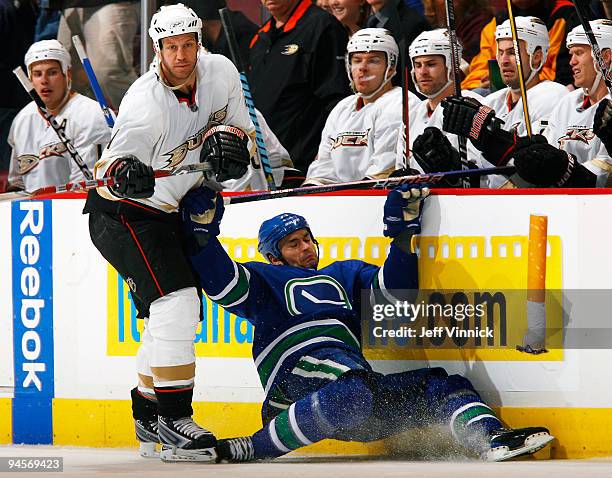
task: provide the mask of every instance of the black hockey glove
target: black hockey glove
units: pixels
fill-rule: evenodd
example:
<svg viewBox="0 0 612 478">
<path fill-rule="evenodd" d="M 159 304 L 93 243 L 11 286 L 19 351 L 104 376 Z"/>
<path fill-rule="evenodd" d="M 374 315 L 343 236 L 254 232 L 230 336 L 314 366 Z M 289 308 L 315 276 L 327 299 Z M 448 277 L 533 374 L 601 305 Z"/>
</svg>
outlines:
<svg viewBox="0 0 612 478">
<path fill-rule="evenodd" d="M 247 171 L 250 160 L 250 153 L 248 147 L 248 135 L 243 131 L 237 127 L 225 125 L 220 125 L 210 128 L 205 134 L 200 157 L 200 163 L 210 162 L 215 173 L 217 181 L 221 182 L 232 179 L 237 179 L 243 176 Z"/>
<path fill-rule="evenodd" d="M 220 223 L 224 213 L 224 204 L 223 199 L 220 194 L 206 187 L 200 187 L 190 191 L 186 194 L 181 202 L 180 209 L 181 215 L 187 234 L 195 239 L 197 246 L 193 252 L 196 252 L 207 244 L 210 237 L 215 237 L 219 235 L 220 231 Z"/>
<path fill-rule="evenodd" d="M 594 119 L 593 131 L 600 139 L 608 152 L 612 154 L 612 101 L 608 99 L 603 99 L 597 107 Z"/>
<path fill-rule="evenodd" d="M 389 178 L 401 177 L 408 176 L 414 176 L 423 174 L 419 170 L 407 167 L 408 168 L 404 168 L 398 169 L 392 172 L 389 176 Z"/>
<path fill-rule="evenodd" d="M 148 198 L 154 194 L 155 180 L 154 171 L 152 167 L 143 163 L 134 156 L 129 155 L 117 159 L 111 164 L 106 173 L 107 176 L 111 176 L 116 178 L 116 183 L 108 188 L 113 195 L 122 198 L 133 198 L 137 199 Z"/>
<path fill-rule="evenodd" d="M 579 163 L 573 155 L 558 149 L 544 141 L 536 141 L 525 147 L 516 150 L 513 154 L 517 174 L 524 180 L 538 187 L 572 187 L 576 188 L 587 187 L 595 187 L 597 176 L 591 172 Z M 532 140 L 538 137 L 543 138 L 539 135 L 533 135 Z"/>
<path fill-rule="evenodd" d="M 286 168 L 283 172 L 283 179 L 279 189 L 295 188 L 300 187 L 305 180 L 306 179 L 303 173 L 299 170 L 295 168 Z"/>
<path fill-rule="evenodd" d="M 425 173 L 431 173 L 444 172 L 462 169 L 459 152 L 453 147 L 447 137 L 437 128 L 431 127 L 427 127 L 421 135 L 416 138 L 413 144 L 412 152 L 417 162 L 421 167 Z M 449 179 L 439 183 L 439 186 L 454 187 L 461 187 L 461 179 Z"/>
</svg>

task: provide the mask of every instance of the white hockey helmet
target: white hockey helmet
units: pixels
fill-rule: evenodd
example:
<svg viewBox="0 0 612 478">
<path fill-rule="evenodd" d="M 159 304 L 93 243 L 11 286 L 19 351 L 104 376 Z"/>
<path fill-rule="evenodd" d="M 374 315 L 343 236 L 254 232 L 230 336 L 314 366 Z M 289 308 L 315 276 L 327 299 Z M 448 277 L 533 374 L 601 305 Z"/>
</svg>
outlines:
<svg viewBox="0 0 612 478">
<path fill-rule="evenodd" d="M 543 66 L 546 61 L 550 45 L 549 33 L 544 22 L 538 18 L 533 16 L 516 16 L 515 20 L 518 39 L 525 41 L 526 46 L 526 50 L 529 56 L 529 64 L 532 70 L 539 71 Z M 496 41 L 507 38 L 512 39 L 510 20 L 509 19 L 496 27 L 495 36 Z M 535 69 L 532 62 L 533 55 L 538 47 L 542 49 L 542 61 L 539 67 Z"/>
<path fill-rule="evenodd" d="M 612 21 L 604 19 L 598 19 L 589 22 L 594 35 L 601 50 L 608 48 L 612 48 Z M 590 46 L 587 36 L 582 25 L 579 25 L 571 30 L 567 35 L 566 42 L 566 46 L 568 49 L 572 46 L 577 45 L 586 45 Z"/>
<path fill-rule="evenodd" d="M 385 84 L 389 82 L 396 72 L 390 73 L 392 69 L 396 69 L 398 63 L 399 53 L 399 48 L 394 38 L 388 30 L 381 28 L 364 28 L 353 34 L 347 45 L 347 51 L 345 55 L 345 66 L 352 90 L 355 91 L 351 70 L 351 54 L 359 52 L 363 52 L 367 53 L 371 52 L 380 51 L 386 54 L 387 65 L 383 82 L 379 88 L 372 94 L 365 96 L 359 93 L 355 93 L 367 100 L 377 94 Z"/>
<path fill-rule="evenodd" d="M 64 46 L 58 41 L 58 40 L 53 39 L 49 40 L 43 40 L 32 44 L 26 52 L 24 62 L 28 71 L 28 75 L 31 76 L 31 66 L 34 62 L 49 60 L 55 60 L 59 62 L 63 73 L 65 76 L 67 74 L 67 70 L 71 68 L 71 59 L 70 55 Z"/>
<path fill-rule="evenodd" d="M 174 5 L 162 6 L 152 17 L 149 31 L 149 35 L 153 41 L 155 50 L 159 51 L 161 44 L 161 39 L 169 37 L 189 33 L 197 33 L 198 44 L 202 46 L 202 21 L 191 8 L 187 7 L 181 3 Z"/>
<path fill-rule="evenodd" d="M 424 95 L 431 98 L 436 97 L 442 90 L 446 89 L 448 85 L 452 83 L 452 56 L 450 41 L 447 28 L 441 28 L 432 30 L 423 32 L 416 37 L 409 47 L 409 55 L 412 66 L 412 77 L 415 82 L 415 86 L 420 93 L 423 94 L 417 85 L 414 69 L 414 59 L 421 56 L 439 55 L 444 57 L 447 70 L 447 83 L 437 92 L 431 95 Z M 462 46 L 458 41 L 457 48 L 460 61 L 462 57 Z"/>
<path fill-rule="evenodd" d="M 612 49 L 612 21 L 605 19 L 597 19 L 589 22 L 590 26 L 592 30 L 600 50 L 608 49 Z M 591 47 L 582 24 L 574 28 L 567 34 L 566 45 L 568 49 L 576 45 L 586 45 Z M 602 78 L 602 74 L 595 58 L 593 56 L 593 62 L 596 74 L 595 80 L 593 84 L 590 88 L 585 88 L 587 94 L 591 91 L 596 90 Z"/>
</svg>

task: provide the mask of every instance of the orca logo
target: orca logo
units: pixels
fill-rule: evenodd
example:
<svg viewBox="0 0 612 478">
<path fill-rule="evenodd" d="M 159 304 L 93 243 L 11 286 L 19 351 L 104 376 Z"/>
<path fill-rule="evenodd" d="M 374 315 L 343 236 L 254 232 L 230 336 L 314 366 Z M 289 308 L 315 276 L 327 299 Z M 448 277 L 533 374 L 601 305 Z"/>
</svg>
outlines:
<svg viewBox="0 0 612 478">
<path fill-rule="evenodd" d="M 331 308 L 336 307 L 348 309 L 352 309 L 352 307 L 347 293 L 341 284 L 335 279 L 329 276 L 323 275 L 318 275 L 312 277 L 295 279 L 288 281 L 285 286 L 285 295 L 288 312 L 292 315 L 298 315 L 313 312 L 320 310 L 322 306 Z"/>
</svg>

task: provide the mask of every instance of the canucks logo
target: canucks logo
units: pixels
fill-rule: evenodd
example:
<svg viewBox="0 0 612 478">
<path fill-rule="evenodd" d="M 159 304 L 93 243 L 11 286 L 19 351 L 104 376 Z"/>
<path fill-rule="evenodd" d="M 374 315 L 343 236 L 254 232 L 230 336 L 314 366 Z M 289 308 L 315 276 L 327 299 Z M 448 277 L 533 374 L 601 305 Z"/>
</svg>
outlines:
<svg viewBox="0 0 612 478">
<path fill-rule="evenodd" d="M 348 309 L 352 308 L 347 293 L 343 287 L 338 281 L 331 277 L 326 275 L 318 275 L 313 277 L 293 279 L 287 282 L 285 286 L 285 297 L 287 305 L 287 309 L 291 315 L 296 315 L 318 311 L 322 308 L 332 308 L 336 307 Z"/>
</svg>

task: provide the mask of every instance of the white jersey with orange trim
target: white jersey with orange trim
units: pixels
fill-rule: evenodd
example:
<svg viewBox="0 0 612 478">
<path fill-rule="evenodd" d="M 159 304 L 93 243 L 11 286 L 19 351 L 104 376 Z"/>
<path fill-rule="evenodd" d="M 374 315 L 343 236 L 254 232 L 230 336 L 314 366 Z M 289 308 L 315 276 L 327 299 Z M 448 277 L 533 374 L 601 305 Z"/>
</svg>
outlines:
<svg viewBox="0 0 612 478">
<path fill-rule="evenodd" d="M 199 54 L 196 66 L 196 82 L 191 106 L 185 101 L 180 101 L 172 90 L 163 84 L 157 71 L 151 70 L 133 83 L 122 100 L 111 140 L 95 167 L 95 178 L 102 178 L 114 160 L 126 155 L 133 155 L 154 170 L 198 163 L 204 135 L 212 126 L 223 124 L 235 126 L 248 133 L 254 143 L 255 131 L 245 104 L 238 72 L 230 60 L 221 55 L 209 54 Z M 201 183 L 203 174 L 194 173 L 164 178 L 156 180 L 154 195 L 149 198 L 135 200 L 166 212 L 177 212 L 180 201 L 187 192 Z M 110 200 L 119 200 L 104 188 L 98 188 L 100 195 Z M 255 172 L 249 167 L 248 176 Z"/>
<path fill-rule="evenodd" d="M 568 89 L 559 83 L 545 80 L 527 90 L 527 101 L 532 129 L 532 134 L 542 134 L 548 126 L 550 115 L 561 99 L 570 93 Z M 519 98 L 518 102 L 512 106 L 509 102 L 510 88 L 505 88 L 489 95 L 483 99 L 482 103 L 495 111 L 495 116 L 504 122 L 503 129 L 507 131 L 515 131 L 520 136 L 527 136 L 527 131 L 523 108 L 522 98 Z M 489 177 L 489 187 L 494 188 L 501 187 L 508 181 L 507 177 L 497 175 Z M 507 165 L 513 165 L 515 161 L 511 158 Z M 492 166 L 483 159 L 483 166 Z"/>
<path fill-rule="evenodd" d="M 322 135 L 317 158 L 309 167 L 305 184 L 324 184 L 354 181 L 366 178 L 387 178 L 395 169 L 396 148 L 398 143 L 398 136 L 402 129 L 402 91 L 400 87 L 394 87 L 373 102 L 364 105 L 362 99 L 356 95 L 352 95 L 340 101 L 329 114 Z M 420 102 L 416 95 L 409 93 L 409 108 L 412 113 Z"/>
<path fill-rule="evenodd" d="M 83 174 L 68 152 L 65 145 L 60 141 L 56 133 L 39 111 L 35 103 L 31 102 L 18 113 L 11 126 L 8 138 L 8 142 L 12 149 L 8 180 L 14 186 L 30 192 L 42 187 L 62 184 L 86 179 Z M 55 118 L 57 123 L 64 126 L 66 135 L 91 172 L 95 163 L 111 138 L 111 132 L 97 102 L 75 92 Z"/>
</svg>

